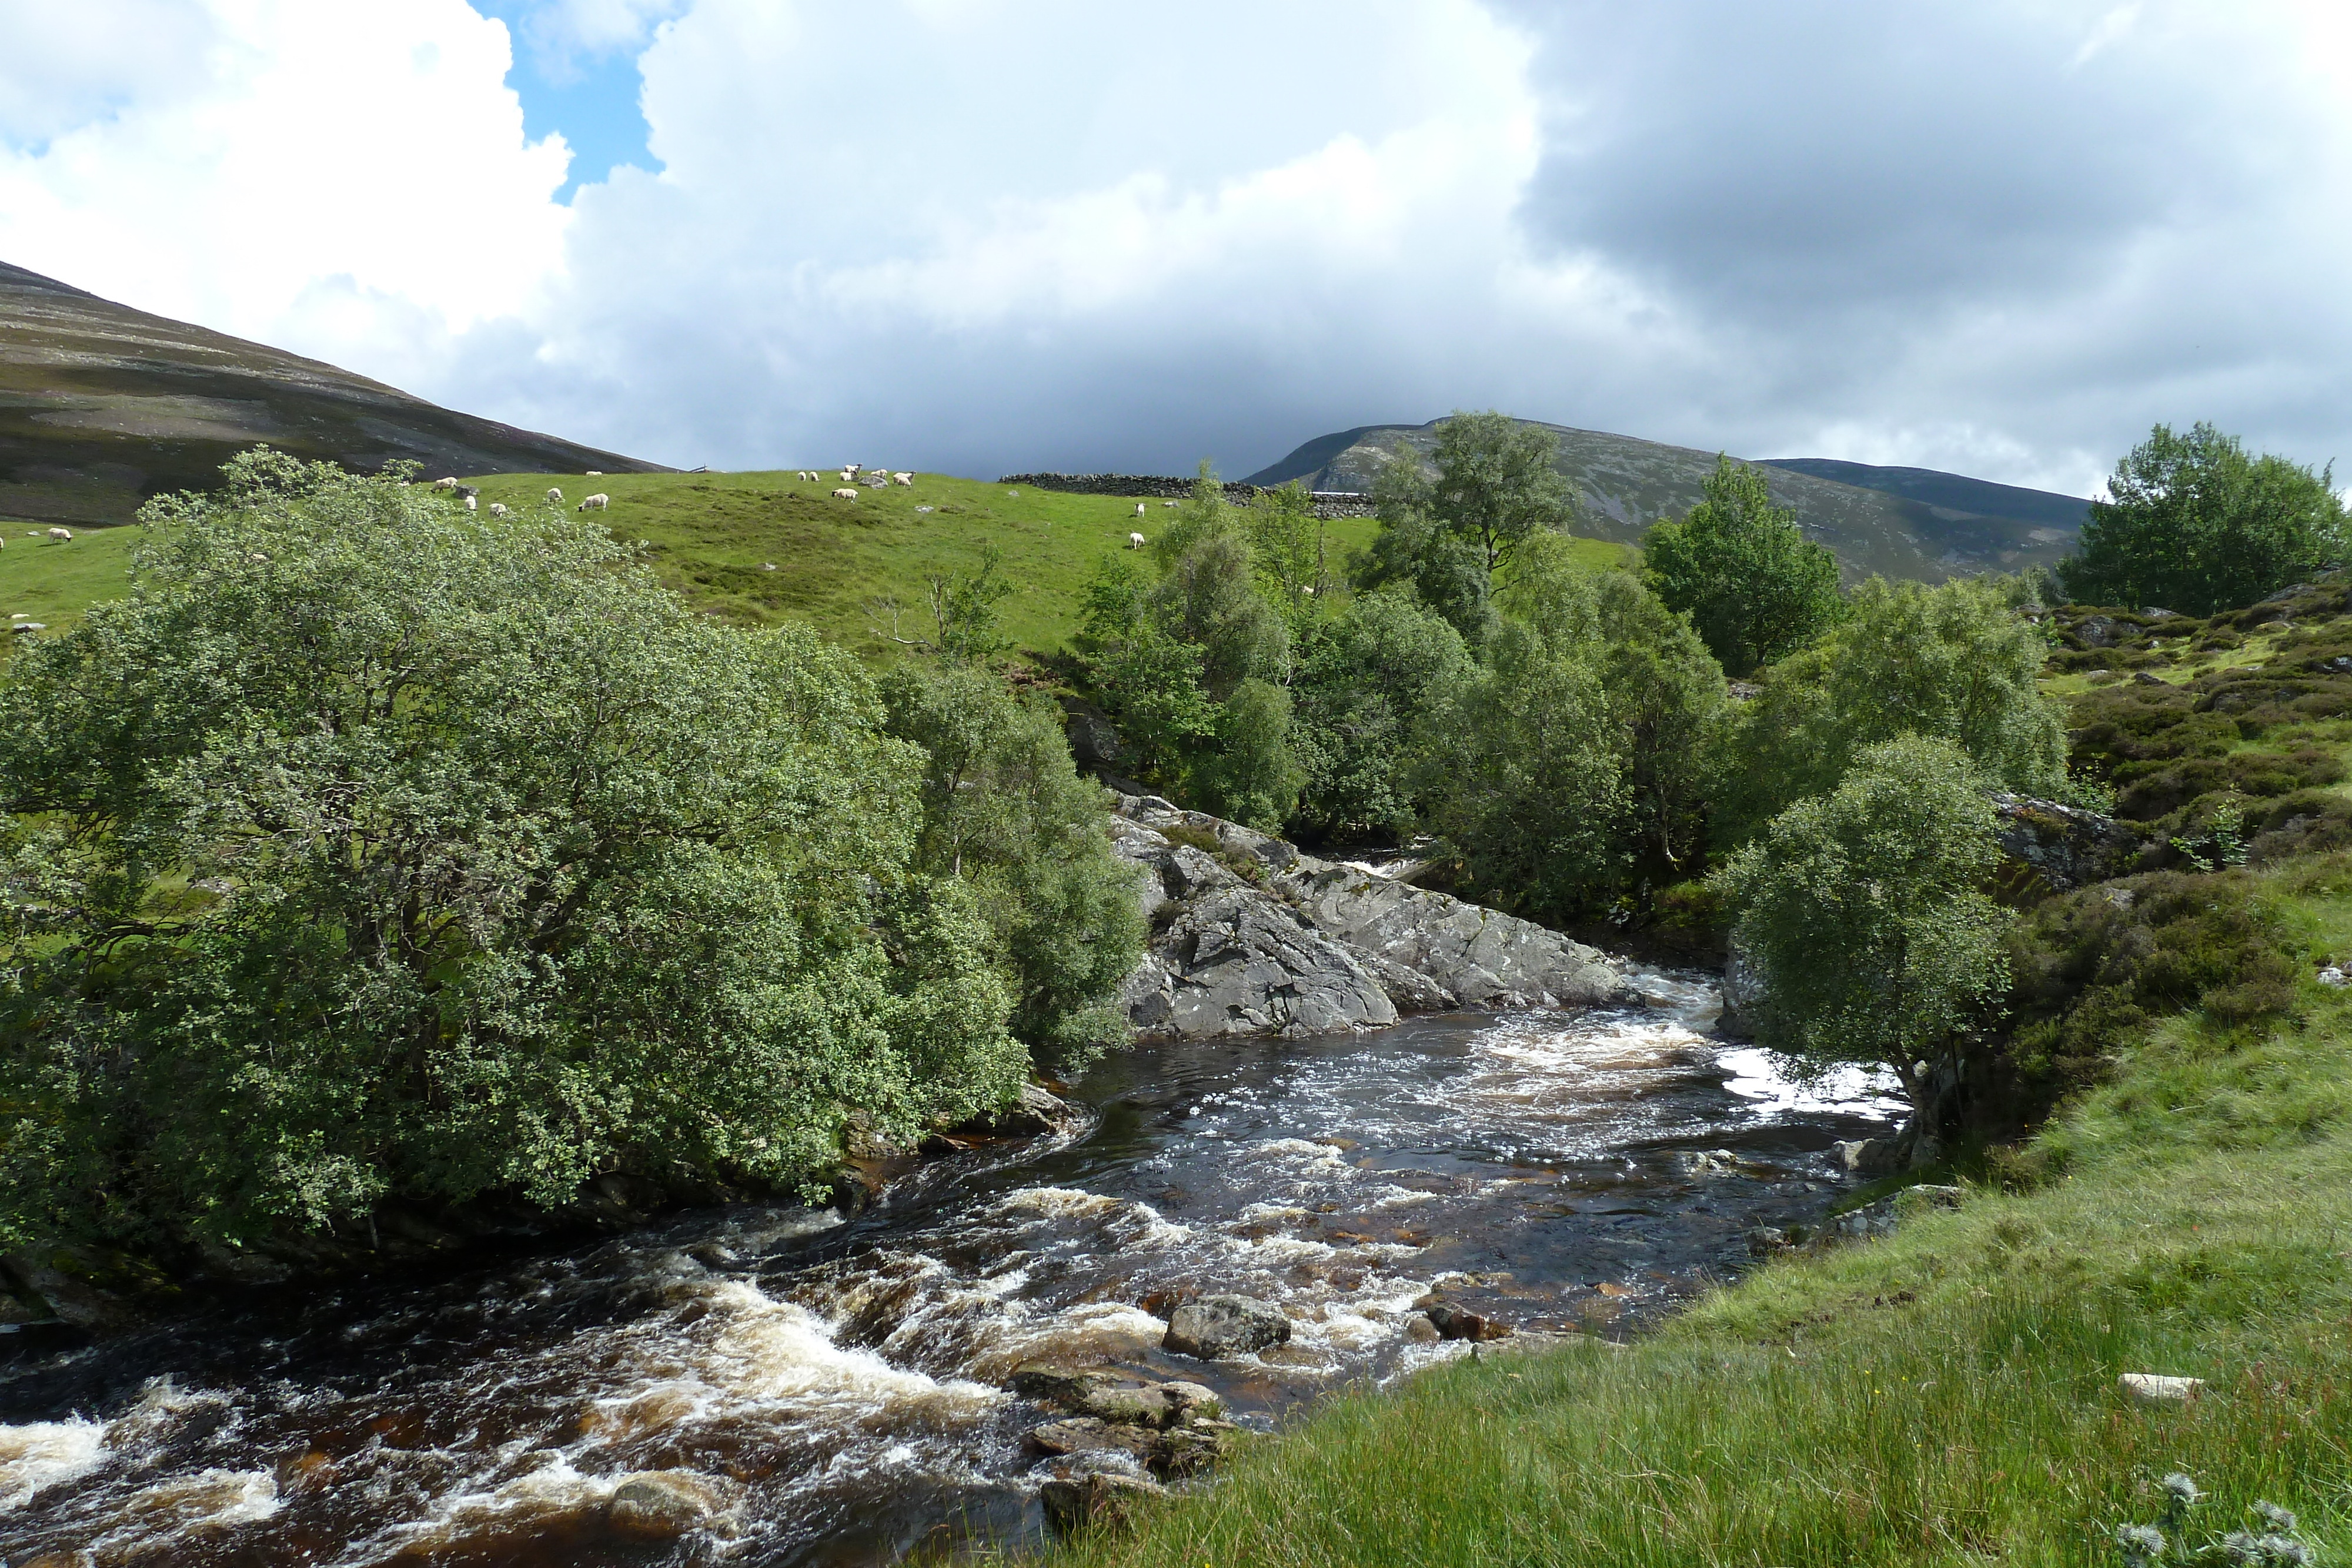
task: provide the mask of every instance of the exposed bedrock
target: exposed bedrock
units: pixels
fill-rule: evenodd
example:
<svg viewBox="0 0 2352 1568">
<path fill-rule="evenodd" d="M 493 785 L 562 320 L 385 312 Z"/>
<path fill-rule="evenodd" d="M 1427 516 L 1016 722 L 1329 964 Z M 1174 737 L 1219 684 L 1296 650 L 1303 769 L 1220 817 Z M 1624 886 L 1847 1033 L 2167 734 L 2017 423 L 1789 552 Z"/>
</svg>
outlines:
<svg viewBox="0 0 2352 1568">
<path fill-rule="evenodd" d="M 1354 868 L 1307 856 L 1286 841 L 1149 796 L 1120 795 L 1113 825 L 1115 847 L 1138 868 L 1140 894 L 1152 933 L 1147 958 L 1123 987 L 1120 998 L 1139 1034 L 1155 1039 L 1254 1034 L 1306 1035 L 1392 1024 L 1403 1013 L 1482 1009 L 1621 1004 L 1634 1000 L 1628 964 L 1528 921 Z"/>
</svg>

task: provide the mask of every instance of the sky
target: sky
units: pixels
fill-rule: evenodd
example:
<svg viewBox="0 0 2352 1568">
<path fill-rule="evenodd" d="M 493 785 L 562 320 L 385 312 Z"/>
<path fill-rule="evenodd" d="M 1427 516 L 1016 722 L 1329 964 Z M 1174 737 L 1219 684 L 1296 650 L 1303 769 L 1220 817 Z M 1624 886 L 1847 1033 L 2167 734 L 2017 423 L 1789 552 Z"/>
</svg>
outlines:
<svg viewBox="0 0 2352 1568">
<path fill-rule="evenodd" d="M 0 257 L 131 305 L 331 361 L 451 406 L 674 465 L 755 468 L 866 463 L 977 476 L 1037 469 L 1248 473 L 1325 431 L 1484 408 L 1734 454 L 1915 465 L 2086 495 L 2153 423 L 2209 421 L 2304 464 L 2352 458 L 2352 9 L 2329 0 L 1881 6 L 1853 1 L 1192 0 L 1182 7 L 964 0 L 0 0 Z"/>
</svg>

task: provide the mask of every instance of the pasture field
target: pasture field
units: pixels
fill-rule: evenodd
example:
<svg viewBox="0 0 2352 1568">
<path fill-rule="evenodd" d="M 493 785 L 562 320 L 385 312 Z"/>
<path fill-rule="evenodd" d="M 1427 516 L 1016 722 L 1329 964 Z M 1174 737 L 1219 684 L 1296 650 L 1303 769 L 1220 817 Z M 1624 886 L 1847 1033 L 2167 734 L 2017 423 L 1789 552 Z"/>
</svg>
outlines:
<svg viewBox="0 0 2352 1568">
<path fill-rule="evenodd" d="M 1076 630 L 1079 590 L 1105 556 L 1126 549 L 1130 531 L 1156 535 L 1173 514 L 1158 500 L 1124 497 L 1063 494 L 919 473 L 911 487 L 858 486 L 855 502 L 832 498 L 838 473 L 824 470 L 814 483 L 780 472 L 572 475 L 508 474 L 470 476 L 482 507 L 538 507 L 551 486 L 562 489 L 567 508 L 596 492 L 612 497 L 603 518 L 618 537 L 647 541 L 649 560 L 662 582 L 707 612 L 745 626 L 800 618 L 869 659 L 887 661 L 902 652 L 889 638 L 895 602 L 901 636 L 917 637 L 926 626 L 926 580 L 931 571 L 976 572 L 990 544 L 1002 550 L 1001 571 L 1014 591 L 999 607 L 1007 633 L 1024 651 L 1051 654 Z M 135 528 L 79 529 L 69 547 L 25 537 L 31 524 L 0 522 L 0 615 L 23 611 L 58 630 L 74 623 L 90 602 L 122 596 Z M 1367 546 L 1378 528 L 1374 519 L 1357 517 L 1326 524 L 1326 554 L 1334 577 L 1342 575 L 1348 551 Z M 1579 541 L 1594 567 L 1623 564 L 1633 553 L 1617 543 Z"/>
<path fill-rule="evenodd" d="M 0 519 L 0 622 L 20 614 L 58 632 L 78 622 L 90 604 L 126 596 L 131 552 L 140 531 L 133 528 L 75 528 L 71 543 L 54 543 L 46 538 L 46 527 L 19 519 Z M 0 658 L 5 658 L 8 648 L 0 645 Z"/>
</svg>

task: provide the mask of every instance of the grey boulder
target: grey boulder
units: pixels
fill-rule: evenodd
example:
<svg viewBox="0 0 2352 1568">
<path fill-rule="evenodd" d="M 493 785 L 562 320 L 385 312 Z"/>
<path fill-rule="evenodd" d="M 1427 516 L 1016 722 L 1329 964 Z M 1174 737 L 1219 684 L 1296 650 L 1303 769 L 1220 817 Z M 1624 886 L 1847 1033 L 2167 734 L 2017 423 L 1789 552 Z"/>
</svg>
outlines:
<svg viewBox="0 0 2352 1568">
<path fill-rule="evenodd" d="M 1211 1360 L 1254 1353 L 1291 1339 L 1292 1323 L 1278 1309 L 1259 1301 L 1237 1295 L 1216 1295 L 1186 1301 L 1174 1310 L 1161 1346 L 1171 1353 Z"/>
</svg>

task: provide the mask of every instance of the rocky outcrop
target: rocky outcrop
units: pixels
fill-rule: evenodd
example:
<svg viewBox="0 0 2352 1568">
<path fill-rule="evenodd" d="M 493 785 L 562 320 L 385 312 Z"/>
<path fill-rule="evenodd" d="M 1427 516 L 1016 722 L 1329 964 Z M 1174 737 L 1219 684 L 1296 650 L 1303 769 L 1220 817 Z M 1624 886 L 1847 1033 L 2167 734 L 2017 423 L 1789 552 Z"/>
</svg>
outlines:
<svg viewBox="0 0 2352 1568">
<path fill-rule="evenodd" d="M 1998 820 L 1995 838 L 2004 857 L 2056 893 L 2128 873 L 2141 847 L 2138 836 L 2111 817 L 2047 800 L 2010 794 L 1993 796 Z"/>
<path fill-rule="evenodd" d="M 1465 1009 L 1620 1004 L 1634 1000 L 1625 964 L 1535 924 L 1365 871 L 1306 856 L 1287 842 L 1150 796 L 1121 795 L 1113 826 L 1115 849 L 1138 868 L 1140 895 L 1153 931 L 1148 956 L 1119 995 L 1136 1030 L 1150 1038 L 1205 1038 L 1233 1034 L 1306 1035 L 1384 1026 L 1406 1013 Z"/>
</svg>

